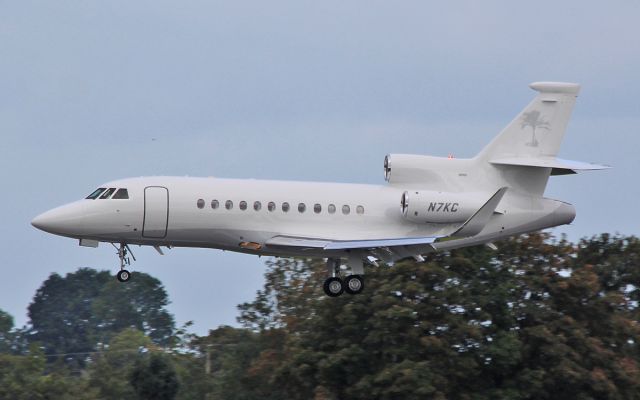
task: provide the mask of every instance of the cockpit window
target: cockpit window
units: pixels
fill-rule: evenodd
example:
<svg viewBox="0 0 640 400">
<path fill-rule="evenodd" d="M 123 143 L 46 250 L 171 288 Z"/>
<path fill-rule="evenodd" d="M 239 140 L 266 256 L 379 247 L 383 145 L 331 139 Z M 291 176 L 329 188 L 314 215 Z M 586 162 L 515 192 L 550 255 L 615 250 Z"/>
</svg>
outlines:
<svg viewBox="0 0 640 400">
<path fill-rule="evenodd" d="M 116 193 L 113 195 L 112 199 L 129 199 L 128 192 L 129 191 L 125 188 L 120 188 L 122 189 L 118 189 Z"/>
<path fill-rule="evenodd" d="M 100 199 L 107 199 L 115 192 L 116 188 L 108 188 L 100 197 Z"/>
<path fill-rule="evenodd" d="M 87 195 L 86 199 L 90 199 L 95 200 L 100 194 L 106 190 L 106 188 L 98 188 L 88 196 Z"/>
</svg>

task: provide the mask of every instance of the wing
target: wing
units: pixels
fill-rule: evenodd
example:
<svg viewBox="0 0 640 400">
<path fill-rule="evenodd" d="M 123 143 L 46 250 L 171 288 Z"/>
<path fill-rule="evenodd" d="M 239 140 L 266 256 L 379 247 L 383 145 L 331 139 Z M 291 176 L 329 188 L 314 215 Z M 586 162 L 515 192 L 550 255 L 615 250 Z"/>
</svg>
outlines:
<svg viewBox="0 0 640 400">
<path fill-rule="evenodd" d="M 421 237 L 403 238 L 383 239 L 361 240 L 337 240 L 317 239 L 286 236 L 276 236 L 264 243 L 269 246 L 296 247 L 301 248 L 331 250 L 371 249 L 382 247 L 406 246 L 415 245 L 429 245 L 434 242 L 439 237 Z"/>
<path fill-rule="evenodd" d="M 387 262 L 394 262 L 401 259 L 412 257 L 421 260 L 421 255 L 427 253 L 434 251 L 434 249 L 431 245 L 439 238 L 438 236 L 383 239 L 363 240 L 333 240 L 308 238 L 285 236 L 275 236 L 265 243 L 268 247 L 291 248 L 298 250 L 312 250 L 335 251 L 360 250 L 372 263 L 376 259 L 381 259 Z"/>
<path fill-rule="evenodd" d="M 507 190 L 505 186 L 493 194 L 485 204 L 460 226 L 454 226 L 447 234 L 435 236 L 349 240 L 341 240 L 288 236 L 275 236 L 265 242 L 268 247 L 295 249 L 299 251 L 311 250 L 334 251 L 360 250 L 368 258 L 381 259 L 387 262 L 393 262 L 402 259 L 412 257 L 418 260 L 422 260 L 422 255 L 434 251 L 433 243 L 440 238 L 453 237 L 466 237 L 473 236 L 481 232 L 490 219 L 499 203 Z"/>
</svg>

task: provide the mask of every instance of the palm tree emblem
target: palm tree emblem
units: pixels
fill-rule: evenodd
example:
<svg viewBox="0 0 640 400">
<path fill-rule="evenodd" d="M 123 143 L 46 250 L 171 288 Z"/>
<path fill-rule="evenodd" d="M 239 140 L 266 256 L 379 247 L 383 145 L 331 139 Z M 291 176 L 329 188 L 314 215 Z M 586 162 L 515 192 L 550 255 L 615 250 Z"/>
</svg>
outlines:
<svg viewBox="0 0 640 400">
<path fill-rule="evenodd" d="M 550 125 L 548 121 L 545 121 L 541 114 L 539 110 L 534 110 L 523 114 L 521 125 L 523 129 L 529 126 L 532 128 L 532 137 L 530 142 L 526 143 L 526 146 L 537 147 L 539 143 L 536 137 L 536 129 L 542 129 L 549 130 Z"/>
</svg>

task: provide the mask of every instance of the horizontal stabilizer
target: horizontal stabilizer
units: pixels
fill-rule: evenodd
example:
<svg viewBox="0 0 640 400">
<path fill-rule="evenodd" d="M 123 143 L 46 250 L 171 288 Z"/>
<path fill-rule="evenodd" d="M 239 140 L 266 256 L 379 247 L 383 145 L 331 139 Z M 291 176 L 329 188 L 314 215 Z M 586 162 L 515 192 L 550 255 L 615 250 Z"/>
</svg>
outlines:
<svg viewBox="0 0 640 400">
<path fill-rule="evenodd" d="M 526 166 L 530 167 L 551 168 L 552 170 L 552 175 L 572 174 L 578 171 L 599 170 L 611 168 L 610 166 L 596 164 L 584 162 L 568 160 L 552 157 L 514 157 L 510 158 L 503 158 L 495 159 L 488 161 L 492 164 L 497 165 Z"/>
<path fill-rule="evenodd" d="M 477 211 L 457 230 L 450 236 L 467 237 L 474 236 L 482 231 L 493 215 L 496 208 L 502 199 L 508 188 L 504 187 L 500 189 Z"/>
</svg>

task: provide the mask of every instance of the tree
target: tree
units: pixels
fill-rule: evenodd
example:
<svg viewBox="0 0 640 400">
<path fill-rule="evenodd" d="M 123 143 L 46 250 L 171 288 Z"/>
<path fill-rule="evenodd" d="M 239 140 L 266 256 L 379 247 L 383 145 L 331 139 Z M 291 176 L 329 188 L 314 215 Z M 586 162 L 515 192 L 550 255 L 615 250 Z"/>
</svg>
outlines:
<svg viewBox="0 0 640 400">
<path fill-rule="evenodd" d="M 93 399 L 95 394 L 92 390 L 85 385 L 85 381 L 81 378 L 72 376 L 66 369 L 62 368 L 51 374 L 45 374 L 46 363 L 44 354 L 37 346 L 33 345 L 23 355 L 7 354 L 0 354 L 0 398 L 4 399 L 25 400 L 37 399 L 86 400 Z"/>
<path fill-rule="evenodd" d="M 137 398 L 136 393 L 129 379 L 132 372 L 140 359 L 144 358 L 149 351 L 157 351 L 152 342 L 144 333 L 135 329 L 126 329 L 111 339 L 109 345 L 105 347 L 104 351 L 100 351 L 92 355 L 87 371 L 90 377 L 89 382 L 90 386 L 96 390 L 99 398 L 104 399 L 133 400 Z"/>
<path fill-rule="evenodd" d="M 177 375 L 174 368 L 170 357 L 160 353 L 152 353 L 147 356 L 137 360 L 130 375 L 130 382 L 136 393 L 140 399 L 151 400 L 171 400 L 175 398 L 178 391 L 179 384 L 177 379 Z"/>
<path fill-rule="evenodd" d="M 12 337 L 11 333 L 13 329 L 14 323 L 13 318 L 11 315 L 0 309 L 0 353 L 5 353 L 10 351 L 11 347 Z"/>
<path fill-rule="evenodd" d="M 283 391 L 271 385 L 264 385 L 264 381 L 274 373 L 272 367 L 277 366 L 279 357 L 274 349 L 282 340 L 277 331 L 257 333 L 246 329 L 240 329 L 227 326 L 223 326 L 210 331 L 208 336 L 199 338 L 196 343 L 197 348 L 204 357 L 203 363 L 208 371 L 207 382 L 208 380 L 207 394 L 211 399 L 240 400 L 254 399 L 273 400 L 285 398 Z"/>
<path fill-rule="evenodd" d="M 133 328 L 143 332 L 151 338 L 154 343 L 164 346 L 168 345 L 174 330 L 174 317 L 165 309 L 169 302 L 166 291 L 159 280 L 145 273 L 137 273 L 134 279 L 124 283 L 111 279 L 102 287 L 100 292 L 93 302 L 92 309 L 96 321 L 94 337 L 105 344 L 113 333 L 119 332 L 126 328 Z"/>
<path fill-rule="evenodd" d="M 53 273 L 38 290 L 28 309 L 31 325 L 29 338 L 31 342 L 41 342 L 47 355 L 59 354 L 69 363 L 83 365 L 89 353 L 95 351 L 98 345 L 104 345 L 115 335 L 126 328 L 134 328 L 144 332 L 157 344 L 166 344 L 171 336 L 174 325 L 173 318 L 166 309 L 168 301 L 166 292 L 158 280 L 144 273 L 138 273 L 135 280 L 122 284 L 116 282 L 109 272 L 83 268 L 64 277 Z M 56 360 L 50 356 L 50 361 Z"/>
<path fill-rule="evenodd" d="M 259 375 L 261 386 L 286 392 L 285 397 L 293 399 L 441 398 L 468 399 L 640 398 L 640 331 L 638 309 L 640 246 L 636 238 L 612 238 L 608 235 L 581 241 L 577 246 L 541 233 L 513 238 L 500 243 L 498 252 L 492 252 L 484 246 L 431 255 L 426 263 L 403 261 L 390 268 L 372 269 L 367 275 L 367 289 L 362 295 L 330 299 L 322 295 L 313 276 L 323 271 L 323 264 L 302 261 L 282 260 L 270 264 L 264 289 L 259 292 L 254 302 L 241 305 L 241 322 L 262 336 L 275 331 L 283 333 L 284 343 L 265 348 L 250 361 L 251 366 L 259 365 L 263 354 L 274 354 L 267 374 Z"/>
<path fill-rule="evenodd" d="M 77 360 L 81 363 L 86 356 L 73 354 L 90 352 L 94 350 L 95 344 L 92 339 L 95 321 L 92 308 L 93 300 L 99 295 L 102 288 L 112 276 L 106 271 L 99 272 L 85 267 L 74 273 L 67 274 L 64 278 L 57 274 L 51 274 L 37 291 L 32 302 L 27 309 L 31 325 L 30 334 L 30 342 L 41 342 L 47 355 L 58 354 L 70 354 L 64 358 L 70 361 Z"/>
<path fill-rule="evenodd" d="M 0 398 L 122 399 L 155 398 L 248 400 L 259 399 L 451 399 L 640 399 L 640 239 L 603 234 L 574 244 L 545 234 L 529 234 L 503 241 L 496 252 L 482 246 L 431 254 L 423 264 L 410 260 L 367 270 L 367 291 L 357 296 L 326 297 L 318 284 L 325 273 L 324 263 L 301 259 L 279 259 L 268 263 L 264 288 L 258 292 L 254 301 L 239 306 L 242 328 L 220 327 L 202 338 L 186 333 L 186 327 L 176 332 L 156 328 L 167 324 L 166 294 L 157 280 L 144 278 L 136 288 L 115 286 L 111 277 L 101 286 L 82 281 L 88 276 L 100 282 L 102 272 L 82 269 L 68 279 L 52 275 L 36 296 L 32 311 L 42 319 L 32 327 L 31 339 L 36 325 L 47 335 L 82 335 L 66 338 L 60 343 L 87 343 L 94 351 L 82 355 L 84 363 L 65 363 L 33 343 L 29 347 L 17 346 L 21 331 L 13 329 L 10 316 L 0 313 L 0 332 L 13 337 L 12 354 L 0 354 Z M 58 325 L 42 316 L 47 310 L 64 322 L 55 334 L 50 329 Z M 169 342 L 171 349 L 157 347 Z M 75 322 L 83 329 L 72 329 Z M 65 290 L 76 287 L 78 293 Z"/>
<path fill-rule="evenodd" d="M 0 335 L 5 335 L 9 333 L 13 328 L 14 324 L 13 318 L 11 315 L 4 311 L 0 309 Z"/>
</svg>

